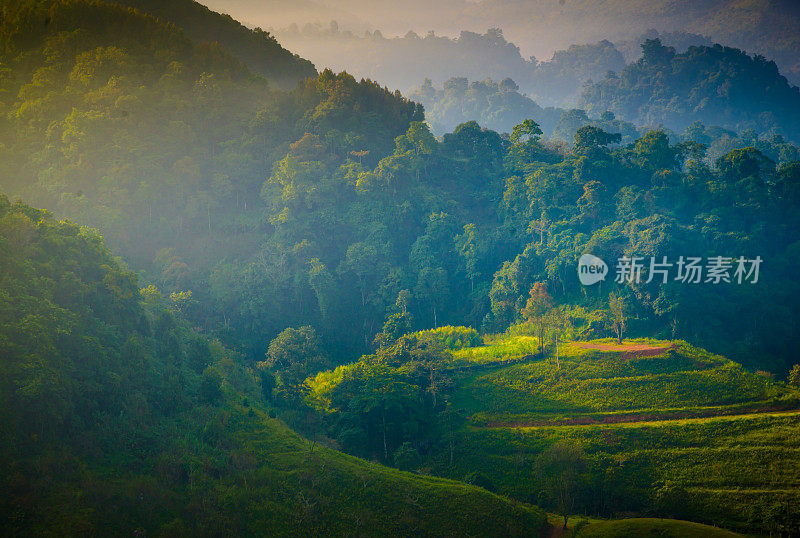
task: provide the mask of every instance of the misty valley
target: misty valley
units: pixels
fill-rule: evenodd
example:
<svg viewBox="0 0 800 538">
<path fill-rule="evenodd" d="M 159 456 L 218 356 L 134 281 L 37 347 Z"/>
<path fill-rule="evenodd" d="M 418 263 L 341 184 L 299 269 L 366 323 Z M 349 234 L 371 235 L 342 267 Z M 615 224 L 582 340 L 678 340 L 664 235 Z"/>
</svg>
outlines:
<svg viewBox="0 0 800 538">
<path fill-rule="evenodd" d="M 800 10 L 789 0 L 757 4 L 562 0 L 551 6 L 539 0 L 449 0 L 433 6 L 412 1 L 407 12 L 390 2 L 245 0 L 228 5 L 190 0 L 0 0 L 0 536 L 661 536 L 665 537 L 800 536 L 800 94 L 796 52 L 800 42 Z"/>
</svg>

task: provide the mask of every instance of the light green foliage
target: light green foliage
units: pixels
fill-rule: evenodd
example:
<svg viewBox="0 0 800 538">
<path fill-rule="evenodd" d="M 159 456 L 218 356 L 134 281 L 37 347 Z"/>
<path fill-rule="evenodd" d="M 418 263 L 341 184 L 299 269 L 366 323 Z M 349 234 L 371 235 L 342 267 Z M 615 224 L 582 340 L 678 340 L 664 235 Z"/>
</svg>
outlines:
<svg viewBox="0 0 800 538">
<path fill-rule="evenodd" d="M 414 333 L 417 336 L 430 335 L 442 342 L 449 350 L 460 350 L 466 348 L 470 348 L 482 344 L 483 340 L 477 331 L 471 327 L 453 326 L 446 326 Z"/>
<path fill-rule="evenodd" d="M 518 360 L 522 358 L 531 356 L 537 352 L 539 346 L 538 341 L 535 337 L 526 335 L 519 335 L 506 338 L 496 339 L 489 339 L 486 346 L 474 347 L 467 348 L 454 351 L 453 356 L 458 361 L 462 361 L 467 364 L 473 363 L 477 364 L 492 363 L 499 363 Z"/>
<path fill-rule="evenodd" d="M 791 385 L 800 387 L 800 364 L 795 364 L 789 374 L 788 381 Z"/>
</svg>

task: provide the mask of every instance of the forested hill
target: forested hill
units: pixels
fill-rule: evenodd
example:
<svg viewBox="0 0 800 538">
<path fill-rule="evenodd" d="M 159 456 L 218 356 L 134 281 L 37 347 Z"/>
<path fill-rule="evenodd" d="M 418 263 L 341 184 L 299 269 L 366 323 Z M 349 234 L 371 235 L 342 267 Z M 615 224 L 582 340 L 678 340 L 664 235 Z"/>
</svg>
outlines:
<svg viewBox="0 0 800 538">
<path fill-rule="evenodd" d="M 344 535 L 355 528 L 369 535 L 403 533 L 410 525 L 426 535 L 526 536 L 544 526 L 543 512 L 465 484 L 415 476 L 364 462 L 306 441 L 275 419 L 262 395 L 269 392 L 237 355 L 193 332 L 182 318 L 185 296 L 163 297 L 153 285 L 139 290 L 136 277 L 111 256 L 97 232 L 54 219 L 51 215 L 0 195 L 0 490 L 0 527 L 5 535 L 147 535 L 170 536 Z"/>
<path fill-rule="evenodd" d="M 784 277 L 791 266 L 785 253 L 798 239 L 792 221 L 797 202 L 798 148 L 769 133 L 748 134 L 748 149 L 724 150 L 718 161 L 707 158 L 700 125 L 691 140 L 676 146 L 664 132 L 640 134 L 610 114 L 595 121 L 580 113 L 561 118 L 554 127 L 573 136 L 573 147 L 547 143 L 535 121 L 520 122 L 507 138 L 470 121 L 436 139 L 425 124 L 422 107 L 376 83 L 326 71 L 287 92 L 272 89 L 219 47 L 195 44 L 178 29 L 131 9 L 99 2 L 54 1 L 10 5 L 1 25 L 3 75 L 0 80 L 0 189 L 102 231 L 110 245 L 149 280 L 168 293 L 192 292 L 186 313 L 196 324 L 258 361 L 271 339 L 288 327 L 314 326 L 337 362 L 369 349 L 385 320 L 403 308 L 413 316 L 412 329 L 450 323 L 500 330 L 516 320 L 532 285 L 544 283 L 559 303 L 601 312 L 608 296 L 584 294 L 574 278 L 577 257 L 590 250 L 611 260 L 623 254 L 686 256 L 698 252 L 772 259 L 758 287 L 680 286 L 670 291 L 630 285 L 602 289 L 624 294 L 637 312 L 639 334 L 683 336 L 753 366 L 786 373 L 796 348 L 795 291 Z M 755 323 L 735 317 L 736 304 L 751 303 L 762 316 L 780 306 L 788 313 L 780 323 Z M 474 88 L 495 95 L 513 86 Z M 515 103 L 498 101 L 497 111 Z M 608 133 L 621 126 L 624 137 Z"/>
<path fill-rule="evenodd" d="M 186 286 L 187 272 L 210 273 L 208 266 L 198 267 L 187 252 L 195 247 L 207 265 L 209 237 L 225 236 L 214 256 L 214 263 L 232 252 L 254 252 L 260 241 L 251 234 L 262 225 L 261 187 L 275 162 L 306 133 L 324 135 L 337 129 L 335 152 L 364 151 L 363 161 L 373 163 L 394 146 L 394 138 L 404 132 L 411 120 L 423 118 L 421 108 L 376 84 L 326 72 L 286 94 L 266 86 L 241 63 L 214 44 L 194 44 L 179 29 L 130 8 L 96 2 L 56 1 L 8 3 L 0 27 L 0 59 L 3 69 L 0 79 L 0 185 L 6 192 L 103 230 L 104 236 L 140 269 L 152 263 L 158 250 L 184 245 L 181 254 L 191 265 L 175 264 L 174 256 L 164 253 L 155 264 L 172 268 L 170 279 L 179 287 Z"/>
<path fill-rule="evenodd" d="M 288 51 L 280 45 L 273 36 L 259 28 L 251 30 L 229 16 L 215 12 L 193 0 L 116 0 L 121 4 L 130 6 L 151 14 L 164 21 L 170 22 L 181 28 L 189 38 L 199 43 L 218 43 L 227 51 L 246 64 L 250 70 L 280 87 L 287 89 L 295 87 L 299 81 L 316 75 L 316 71 L 312 63 Z"/>
<path fill-rule="evenodd" d="M 639 125 L 664 126 L 679 132 L 695 121 L 736 130 L 754 129 L 758 132 L 778 133 L 796 141 L 800 138 L 800 88 L 790 85 L 774 63 L 759 55 L 751 56 L 743 51 L 719 45 L 691 47 L 684 53 L 676 53 L 674 48 L 664 46 L 658 39 L 643 42 L 643 57 L 617 74 L 611 73 L 601 81 L 588 86 L 583 92 L 580 105 L 591 115 L 598 115 L 610 110 L 621 118 Z"/>
</svg>

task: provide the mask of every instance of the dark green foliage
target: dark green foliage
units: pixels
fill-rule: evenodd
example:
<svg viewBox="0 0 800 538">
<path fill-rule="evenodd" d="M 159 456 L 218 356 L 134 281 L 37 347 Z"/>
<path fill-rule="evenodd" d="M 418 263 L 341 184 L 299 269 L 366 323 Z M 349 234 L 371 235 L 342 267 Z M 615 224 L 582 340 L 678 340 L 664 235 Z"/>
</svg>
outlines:
<svg viewBox="0 0 800 538">
<path fill-rule="evenodd" d="M 495 486 L 489 478 L 483 474 L 477 471 L 473 471 L 464 477 L 464 482 L 473 485 L 484 488 L 489 491 L 495 491 Z"/>
<path fill-rule="evenodd" d="M 536 467 L 539 480 L 543 483 L 545 492 L 551 505 L 563 518 L 563 527 L 566 528 L 569 515 L 575 510 L 578 498 L 582 495 L 587 479 L 586 473 L 588 464 L 584 452 L 580 447 L 565 441 L 559 441 L 544 450 L 538 457 Z"/>
<path fill-rule="evenodd" d="M 167 333 L 155 334 L 138 299 L 135 276 L 121 269 L 105 249 L 98 234 L 68 223 L 55 221 L 49 214 L 18 203 L 9 206 L 7 197 L 0 195 L 0 242 L 2 275 L 0 280 L 3 357 L 2 367 L 4 435 L 3 445 L 8 454 L 21 454 L 76 435 L 84 428 L 97 422 L 106 423 L 122 412 L 143 421 L 150 413 L 173 413 L 185 404 L 169 388 L 186 374 L 181 365 L 182 353 L 180 346 L 172 347 L 170 356 L 164 356 L 164 375 L 143 378 L 137 371 L 137 364 L 146 367 L 162 344 L 174 344 Z M 108 423 L 107 441 L 113 442 L 115 425 Z"/>
<path fill-rule="evenodd" d="M 213 405 L 221 399 L 222 395 L 221 386 L 222 378 L 217 370 L 209 365 L 203 373 L 200 383 L 199 392 L 200 398 L 202 402 Z"/>
<path fill-rule="evenodd" d="M 263 397 L 266 402 L 272 402 L 276 385 L 275 375 L 273 373 L 266 370 L 259 370 L 259 380 Z"/>
<path fill-rule="evenodd" d="M 323 372 L 307 381 L 310 391 L 307 401 L 331 418 L 333 434 L 345 449 L 358 455 L 376 457 L 407 469 L 415 468 L 420 452 L 425 452 L 437 438 L 436 413 L 446 404 L 441 395 L 452 383 L 445 369 L 452 359 L 436 332 L 423 332 L 403 336 L 395 341 L 387 342 L 372 355 L 365 356 L 355 363 L 338 367 L 334 371 Z"/>
<path fill-rule="evenodd" d="M 689 495 L 685 488 L 672 482 L 668 482 L 659 487 L 654 496 L 654 504 L 656 510 L 660 516 L 683 520 L 690 519 L 692 515 L 689 510 Z"/>
<path fill-rule="evenodd" d="M 292 88 L 300 81 L 317 75 L 312 63 L 288 51 L 281 46 L 270 33 L 259 29 L 252 31 L 233 19 L 228 15 L 214 13 L 203 5 L 192 0 L 171 0 L 167 2 L 159 0 L 123 0 L 121 4 L 130 6 L 176 25 L 182 29 L 190 39 L 200 43 L 217 43 L 245 64 L 255 73 L 265 77 L 269 81 L 280 87 Z"/>
<path fill-rule="evenodd" d="M 411 443 L 405 442 L 394 452 L 393 459 L 394 466 L 399 469 L 408 471 L 417 469 L 421 462 L 421 458 L 417 449 L 413 447 Z"/>
<path fill-rule="evenodd" d="M 300 399 L 304 390 L 303 384 L 306 378 L 328 367 L 330 362 L 321 349 L 319 341 L 313 328 L 309 326 L 297 328 L 288 328 L 281 332 L 269 345 L 264 362 L 259 363 L 262 390 L 265 396 L 271 393 L 272 389 L 270 385 L 274 385 L 278 394 L 285 403 L 296 404 Z"/>
<path fill-rule="evenodd" d="M 526 536 L 544 526 L 544 513 L 458 482 L 420 478 L 363 462 L 326 448 L 317 448 L 309 458 L 308 442 L 268 415 L 260 403 L 256 378 L 241 358 L 215 343 L 202 345 L 200 336 L 163 307 L 143 299 L 157 296 L 151 287 L 139 293 L 135 276 L 120 268 L 96 233 L 0 196 L 0 409 L 0 527 L 10 535 L 114 535 L 123 534 L 201 536 L 225 534 L 303 536 L 311 534 L 346 535 L 355 526 L 367 534 L 400 534 L 412 526 L 427 535 Z M 212 364 L 199 373 L 190 355 L 204 355 Z M 414 451 L 406 446 L 397 461 L 413 462 Z M 284 356 L 272 349 L 277 365 Z"/>
</svg>

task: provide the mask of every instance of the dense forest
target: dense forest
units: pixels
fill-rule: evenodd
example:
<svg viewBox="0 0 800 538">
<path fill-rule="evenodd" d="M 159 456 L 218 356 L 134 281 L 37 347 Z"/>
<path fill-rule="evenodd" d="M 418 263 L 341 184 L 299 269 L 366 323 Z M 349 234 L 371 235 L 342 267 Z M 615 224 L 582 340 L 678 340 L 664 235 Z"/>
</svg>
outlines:
<svg viewBox="0 0 800 538">
<path fill-rule="evenodd" d="M 621 513 L 695 520 L 745 531 L 790 529 L 796 516 L 780 507 L 795 498 L 768 496 L 745 518 L 732 496 L 714 505 L 659 459 L 626 456 L 610 434 L 515 433 L 515 428 L 564 427 L 628 419 L 699 420 L 751 413 L 791 413 L 767 421 L 777 459 L 788 466 L 800 383 L 798 305 L 800 290 L 793 271 L 800 244 L 800 168 L 798 92 L 766 58 L 719 45 L 691 47 L 683 54 L 655 39 L 643 41 L 641 59 L 628 65 L 611 42 L 572 47 L 532 70 L 541 83 L 578 92 L 589 73 L 602 69 L 605 78 L 582 88 L 581 109 L 541 107 L 510 78 L 458 77 L 426 82 L 407 97 L 372 80 L 315 67 L 280 46 L 274 38 L 191 2 L 15 0 L 0 7 L 0 415 L 2 442 L 0 522 L 25 535 L 66 528 L 68 534 L 130 532 L 164 535 L 305 534 L 327 529 L 334 534 L 534 535 L 548 525 L 545 512 L 611 517 Z M 585 253 L 603 259 L 613 273 L 619 260 L 645 260 L 638 278 L 609 278 L 589 288 L 575 276 Z M 662 279 L 653 260 L 676 265 L 703 258 L 703 279 Z M 700 443 L 677 434 L 664 441 L 634 433 L 632 444 L 667 449 Z M 515 47 L 493 32 L 458 38 L 498 42 L 506 53 Z M 702 433 L 702 449 L 716 450 L 717 431 Z M 737 261 L 761 264 L 760 272 L 738 273 Z M 752 443 L 751 430 L 737 423 L 741 443 Z"/>
<path fill-rule="evenodd" d="M 163 2 L 156 0 L 126 0 L 118 3 L 132 7 L 153 15 L 163 21 L 172 23 L 181 28 L 189 38 L 195 41 L 212 43 L 216 42 L 247 65 L 250 70 L 280 87 L 291 89 L 300 81 L 316 74 L 313 64 L 309 61 L 284 49 L 273 36 L 259 28 L 252 31 L 227 15 L 219 14 L 191 0 Z"/>
<path fill-rule="evenodd" d="M 424 105 L 427 120 L 433 133 L 439 136 L 452 131 L 460 124 L 476 120 L 481 126 L 502 133 L 510 133 L 521 118 L 534 119 L 540 126 L 544 133 L 551 137 L 562 111 L 551 107 L 543 108 L 521 92 L 517 83 L 509 77 L 499 82 L 488 79 L 471 83 L 465 78 L 451 78 L 443 83 L 441 88 L 434 87 L 430 79 L 426 79 L 421 86 L 409 94 L 409 98 Z"/>
<path fill-rule="evenodd" d="M 791 85 L 779 71 L 775 63 L 759 55 L 751 56 L 742 51 L 720 45 L 693 47 L 681 54 L 656 39 L 643 42 L 643 57 L 617 74 L 611 73 L 603 80 L 586 88 L 582 94 L 580 106 L 595 114 L 610 110 L 624 119 L 640 125 L 660 125 L 680 131 L 695 120 L 735 130 L 754 129 L 758 132 L 780 134 L 793 140 L 798 140 L 797 126 L 800 112 L 800 89 Z"/>
<path fill-rule="evenodd" d="M 522 93 L 514 80 L 507 78 L 498 83 L 490 79 L 471 82 L 464 78 L 453 78 L 444 82 L 441 88 L 434 87 L 429 78 L 408 97 L 424 106 L 426 121 L 435 135 L 439 136 L 455 130 L 460 124 L 474 122 L 499 133 L 510 133 L 517 124 L 525 119 L 533 119 L 539 126 L 545 139 L 557 140 L 571 144 L 578 129 L 584 126 L 591 125 L 612 133 L 620 134 L 625 145 L 638 138 L 639 131 L 633 123 L 618 120 L 612 112 L 606 111 L 597 118 L 589 118 L 585 110 L 577 109 L 542 108 L 530 98 Z"/>
<path fill-rule="evenodd" d="M 145 277 L 168 293 L 191 292 L 188 314 L 198 324 L 256 359 L 267 342 L 285 327 L 313 324 L 340 355 L 367 350 L 399 295 L 407 293 L 416 328 L 452 323 L 497 329 L 519 317 L 519 305 L 535 281 L 547 282 L 557 301 L 589 307 L 594 304 L 569 277 L 581 252 L 591 250 L 598 255 L 677 255 L 685 250 L 754 257 L 775 253 L 757 295 L 775 290 L 774 308 L 792 303 L 787 283 L 776 284 L 788 265 L 778 256 L 794 243 L 793 219 L 796 147 L 766 133 L 741 135 L 752 147 L 724 138 L 736 148 L 707 159 L 705 145 L 713 144 L 702 124 L 671 140 L 665 133 L 639 131 L 607 114 L 593 121 L 580 111 L 565 111 L 552 128 L 572 145 L 545 142 L 535 121 L 524 121 L 505 136 L 468 121 L 436 140 L 423 120 L 423 108 L 369 81 L 327 71 L 288 92 L 273 91 L 222 49 L 192 43 L 179 31 L 131 10 L 99 4 L 30 2 L 4 18 L 5 63 L 13 67 L 4 82 L 3 189 L 98 228 Z M 795 322 L 762 324 L 756 308 L 752 320 L 728 319 L 734 312 L 659 291 L 627 287 L 645 332 L 669 330 L 782 373 L 791 365 Z M 711 288 L 721 302 L 745 300 L 748 287 Z M 518 96 L 511 81 L 486 89 Z M 104 23 L 93 26 L 82 23 L 90 14 Z M 707 324 L 688 322 L 709 315 Z"/>
</svg>

